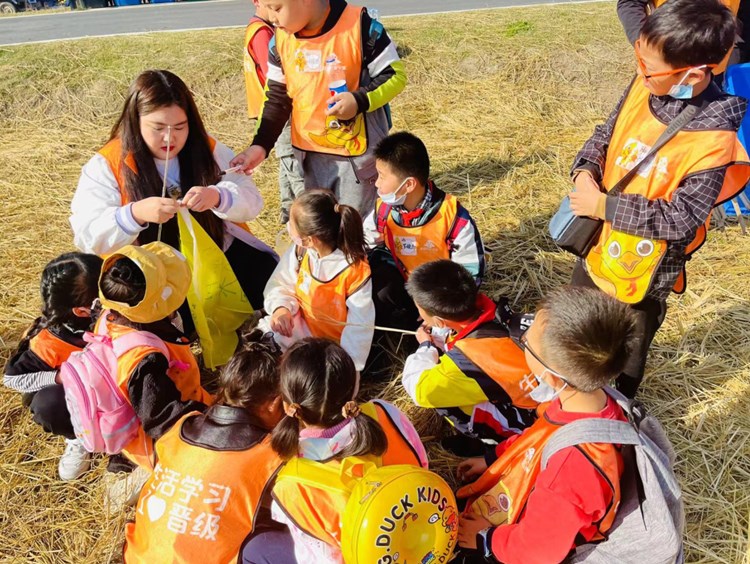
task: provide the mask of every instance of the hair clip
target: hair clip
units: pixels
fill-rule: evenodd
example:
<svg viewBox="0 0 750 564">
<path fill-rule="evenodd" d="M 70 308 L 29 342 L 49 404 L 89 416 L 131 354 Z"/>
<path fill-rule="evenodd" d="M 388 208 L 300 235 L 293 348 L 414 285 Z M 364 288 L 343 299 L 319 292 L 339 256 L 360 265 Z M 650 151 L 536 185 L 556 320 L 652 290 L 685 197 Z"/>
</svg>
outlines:
<svg viewBox="0 0 750 564">
<path fill-rule="evenodd" d="M 297 414 L 300 409 L 301 409 L 299 405 L 300 404 L 294 403 L 288 405 L 285 409 L 285 414 L 290 417 L 295 418 L 297 418 Z"/>
<path fill-rule="evenodd" d="M 350 418 L 357 417 L 360 413 L 360 408 L 358 403 L 354 400 L 350 400 L 343 406 L 342 411 L 342 415 L 346 418 Z"/>
</svg>

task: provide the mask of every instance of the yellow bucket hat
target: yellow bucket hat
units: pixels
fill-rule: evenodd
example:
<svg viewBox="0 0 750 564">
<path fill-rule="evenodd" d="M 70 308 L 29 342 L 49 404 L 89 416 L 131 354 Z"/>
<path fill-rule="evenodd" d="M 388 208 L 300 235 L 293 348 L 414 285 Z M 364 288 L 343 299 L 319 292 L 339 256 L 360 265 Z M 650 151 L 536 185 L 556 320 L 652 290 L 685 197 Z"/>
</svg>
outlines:
<svg viewBox="0 0 750 564">
<path fill-rule="evenodd" d="M 178 309 L 184 302 L 191 283 L 191 273 L 185 257 L 171 246 L 161 242 L 152 242 L 142 246 L 129 245 L 122 248 L 105 259 L 99 281 L 99 299 L 103 307 L 120 313 L 130 320 L 137 323 L 151 323 L 166 317 Z M 145 297 L 138 303 L 132 306 L 105 298 L 101 290 L 101 281 L 103 274 L 122 256 L 131 259 L 143 272 L 146 282 Z"/>
</svg>

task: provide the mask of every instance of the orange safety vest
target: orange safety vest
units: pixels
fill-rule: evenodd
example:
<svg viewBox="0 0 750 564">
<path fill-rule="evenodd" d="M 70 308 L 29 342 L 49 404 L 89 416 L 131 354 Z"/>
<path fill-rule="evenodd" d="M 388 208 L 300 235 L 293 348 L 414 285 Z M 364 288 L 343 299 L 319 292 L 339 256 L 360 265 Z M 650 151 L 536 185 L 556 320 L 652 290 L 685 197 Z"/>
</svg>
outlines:
<svg viewBox="0 0 750 564">
<path fill-rule="evenodd" d="M 266 433 L 263 439 L 247 450 L 213 450 L 188 443 L 182 438 L 182 426 L 186 419 L 201 415 L 196 412 L 186 415 L 156 443 L 156 452 L 159 462 L 143 488 L 137 505 L 135 522 L 127 523 L 125 534 L 124 561 L 129 564 L 150 564 L 156 562 L 194 562 L 202 556 L 210 561 L 223 564 L 236 562 L 244 538 L 253 531 L 263 495 L 282 462 L 270 447 L 270 437 Z"/>
<path fill-rule="evenodd" d="M 272 493 L 273 498 L 299 529 L 331 546 L 340 546 L 343 515 L 349 498 L 347 494 L 334 487 L 326 487 L 328 484 L 317 484 L 304 474 L 304 468 L 294 462 L 299 459 L 292 459 L 278 474 Z M 377 467 L 401 464 L 420 466 L 419 456 L 381 405 L 376 401 L 365 403 L 360 406 L 362 412 L 376 420 L 386 434 L 388 447 L 382 456 L 371 455 L 350 457 L 374 463 Z M 316 463 L 343 469 L 352 461 L 348 457 L 341 460 L 332 460 Z"/>
<path fill-rule="evenodd" d="M 72 353 L 82 351 L 81 347 L 68 343 L 45 328 L 43 329 L 29 341 L 29 349 L 33 352 L 50 367 L 56 369 L 66 362 Z"/>
<path fill-rule="evenodd" d="M 417 266 L 435 260 L 451 258 L 453 239 L 458 234 L 454 233 L 458 211 L 458 200 L 452 195 L 447 193 L 437 213 L 425 225 L 405 227 L 397 224 L 390 213 L 390 206 L 384 205 L 379 198 L 376 203 L 376 212 L 377 222 L 383 224 L 382 232 L 385 244 L 393 256 L 398 267 L 405 279 Z"/>
<path fill-rule="evenodd" d="M 326 59 L 334 55 L 344 67 L 348 92 L 355 92 L 359 87 L 363 61 L 361 19 L 363 8 L 348 4 L 337 22 L 331 30 L 317 37 L 298 37 L 280 28 L 276 28 L 276 44 L 278 53 L 283 65 L 288 95 L 292 100 L 291 131 L 292 145 L 300 150 L 331 154 L 348 157 L 362 155 L 367 149 L 367 128 L 364 114 L 358 114 L 350 120 L 340 120 L 326 115 L 327 101 L 332 95 L 326 70 Z"/>
<path fill-rule="evenodd" d="M 544 411 L 533 425 L 523 432 L 477 481 L 460 488 L 457 493 L 458 498 L 470 498 L 464 513 L 480 514 L 494 525 L 516 524 L 521 516 L 541 470 L 541 461 L 544 447 L 554 432 L 561 428 L 562 424 L 549 420 L 544 406 Z M 620 480 L 623 470 L 622 455 L 613 444 L 587 443 L 577 446 L 611 486 L 612 497 L 607 511 L 598 524 L 598 534 L 590 540 L 601 540 L 612 525 L 620 500 Z"/>
<path fill-rule="evenodd" d="M 482 374 L 471 371 L 465 371 L 467 376 L 476 380 L 478 385 L 482 387 L 482 377 L 488 377 L 503 389 L 514 406 L 525 409 L 535 409 L 540 405 L 529 397 L 529 392 L 535 388 L 537 383 L 526 362 L 524 351 L 508 336 L 489 335 L 482 336 L 484 329 L 480 326 L 477 330 L 475 336 L 471 334 L 465 338 L 456 341 L 452 350 L 446 353 L 460 366 L 464 366 L 457 357 L 456 350 L 481 370 Z M 491 402 L 500 398 L 490 397 Z"/>
<path fill-rule="evenodd" d="M 182 343 L 176 343 L 164 342 L 170 354 L 170 364 L 175 361 L 173 366 L 168 369 L 167 374 L 180 392 L 182 401 L 196 400 L 207 405 L 213 403 L 213 397 L 201 386 L 199 369 L 188 340 L 184 338 Z M 146 356 L 159 350 L 149 347 L 137 347 L 123 354 L 118 360 L 117 384 L 124 397 L 130 402 L 128 387 L 130 377 L 137 366 Z M 123 448 L 123 454 L 140 466 L 149 469 L 154 469 L 153 446 L 153 441 L 145 432 L 143 427 L 139 424 L 137 436 Z M 113 323 L 101 318 L 98 323 L 106 323 L 106 333 L 113 339 L 136 330 L 132 328 Z"/>
<path fill-rule="evenodd" d="M 137 174 L 137 169 L 135 160 L 132 154 L 122 155 L 122 144 L 120 138 L 114 138 L 97 152 L 104 157 L 114 175 L 120 190 L 121 200 L 121 205 L 125 205 L 129 203 L 129 198 L 125 186 L 124 176 L 122 167 L 123 163 L 132 171 Z M 232 222 L 236 225 L 251 234 L 252 232 L 245 222 Z M 213 152 L 216 145 L 216 140 L 209 136 L 208 139 L 209 148 Z"/>
<path fill-rule="evenodd" d="M 317 337 L 325 337 L 340 343 L 341 336 L 346 324 L 348 311 L 346 300 L 363 286 L 370 278 L 370 268 L 368 262 L 364 260 L 347 266 L 328 281 L 320 280 L 313 275 L 310 269 L 309 254 L 305 253 L 301 258 L 295 290 L 297 298 L 305 320 L 312 334 Z"/>
<path fill-rule="evenodd" d="M 713 74 L 716 75 L 723 73 L 726 69 L 732 52 L 733 52 L 734 46 L 732 46 L 723 60 L 713 70 Z M 736 17 L 739 8 L 740 0 L 721 0 L 723 4 L 727 6 L 733 13 Z M 653 4 L 655 9 L 666 2 L 666 0 L 654 0 Z"/>
<path fill-rule="evenodd" d="M 742 190 L 750 177 L 750 159 L 738 139 L 735 131 L 713 129 L 704 131 L 682 130 L 658 151 L 651 163 L 645 164 L 624 190 L 624 194 L 639 194 L 650 200 L 662 199 L 669 201 L 681 183 L 687 176 L 720 167 L 728 167 L 717 204 L 729 200 Z M 600 289 L 626 303 L 639 303 L 649 290 L 655 273 L 670 244 L 666 241 L 649 239 L 613 230 L 610 222 L 605 222 L 597 244 L 593 247 L 586 259 L 587 272 Z M 639 77 L 631 85 L 617 117 L 608 148 L 602 182 L 605 187 L 615 186 L 643 155 L 647 153 L 667 126 L 653 115 L 649 103 L 649 93 Z M 710 217 L 698 230 L 685 252 L 686 259 L 705 242 Z M 675 293 L 683 293 L 685 286 L 685 266 L 674 287 Z"/>
<path fill-rule="evenodd" d="M 249 118 L 254 119 L 259 117 L 265 94 L 264 93 L 265 84 L 262 84 L 258 73 L 259 65 L 251 49 L 251 43 L 254 37 L 263 28 L 272 29 L 272 27 L 265 22 L 257 18 L 253 18 L 247 27 L 245 33 L 243 57 L 243 72 L 245 81 L 248 113 Z"/>
</svg>

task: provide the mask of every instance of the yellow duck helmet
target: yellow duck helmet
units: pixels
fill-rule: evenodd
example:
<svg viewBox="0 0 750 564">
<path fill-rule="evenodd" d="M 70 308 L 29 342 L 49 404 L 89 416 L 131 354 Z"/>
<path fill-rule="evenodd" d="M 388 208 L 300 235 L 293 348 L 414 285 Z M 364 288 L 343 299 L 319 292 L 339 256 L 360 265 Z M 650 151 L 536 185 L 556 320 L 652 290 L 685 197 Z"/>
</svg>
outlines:
<svg viewBox="0 0 750 564">
<path fill-rule="evenodd" d="M 436 564 L 448 562 L 456 546 L 458 533 L 458 514 L 455 497 L 449 485 L 438 475 L 424 468 L 407 465 L 392 465 L 378 468 L 366 474 L 353 489 L 345 510 L 342 527 L 342 552 L 346 564 L 393 563 Z"/>
</svg>

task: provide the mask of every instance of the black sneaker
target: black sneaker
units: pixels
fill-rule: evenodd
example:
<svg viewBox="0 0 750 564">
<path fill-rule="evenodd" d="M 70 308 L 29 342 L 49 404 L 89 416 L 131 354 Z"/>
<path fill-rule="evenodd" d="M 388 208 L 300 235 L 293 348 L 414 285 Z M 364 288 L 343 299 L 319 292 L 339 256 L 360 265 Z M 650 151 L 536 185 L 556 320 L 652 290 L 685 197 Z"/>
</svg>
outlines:
<svg viewBox="0 0 750 564">
<path fill-rule="evenodd" d="M 465 458 L 483 456 L 490 446 L 490 445 L 478 439 L 459 434 L 442 438 L 441 441 L 441 446 L 446 450 L 458 456 Z"/>
<path fill-rule="evenodd" d="M 116 454 L 109 457 L 106 469 L 109 473 L 123 473 L 130 474 L 137 466 L 122 454 Z"/>
</svg>

